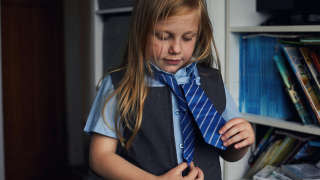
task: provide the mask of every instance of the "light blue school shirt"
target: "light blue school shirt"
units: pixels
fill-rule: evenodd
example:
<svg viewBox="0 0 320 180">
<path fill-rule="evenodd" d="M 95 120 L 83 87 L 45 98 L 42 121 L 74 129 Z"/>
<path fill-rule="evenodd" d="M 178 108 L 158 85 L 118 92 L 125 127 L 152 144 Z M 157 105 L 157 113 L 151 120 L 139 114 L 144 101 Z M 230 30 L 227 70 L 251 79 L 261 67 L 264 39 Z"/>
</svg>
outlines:
<svg viewBox="0 0 320 180">
<path fill-rule="evenodd" d="M 88 133 L 96 133 L 110 137 L 118 139 L 116 134 L 114 130 L 115 126 L 114 120 L 117 118 L 119 121 L 119 117 L 116 116 L 116 110 L 117 104 L 115 95 L 109 101 L 105 106 L 105 99 L 114 91 L 114 87 L 112 83 L 111 76 L 109 75 L 104 78 L 98 91 L 95 99 L 93 103 L 85 126 L 84 131 Z M 172 106 L 172 112 L 174 132 L 175 144 L 178 164 L 184 161 L 182 155 L 183 151 L 183 144 L 182 133 L 180 127 L 180 119 L 179 110 L 175 95 L 171 92 Z M 227 121 L 234 118 L 241 117 L 237 107 L 236 107 L 235 103 L 227 89 L 225 87 L 226 101 L 226 107 L 223 113 L 222 112 L 222 117 Z M 174 75 L 178 83 L 179 84 L 183 84 L 188 82 L 189 78 L 186 71 L 187 66 L 178 70 Z M 162 87 L 166 86 L 166 85 L 150 77 L 147 77 L 148 86 L 153 87 Z M 200 77 L 197 69 L 195 65 L 194 73 L 196 79 L 196 83 L 200 86 Z M 104 116 L 107 123 L 105 123 L 102 114 L 102 109 L 105 107 Z"/>
</svg>

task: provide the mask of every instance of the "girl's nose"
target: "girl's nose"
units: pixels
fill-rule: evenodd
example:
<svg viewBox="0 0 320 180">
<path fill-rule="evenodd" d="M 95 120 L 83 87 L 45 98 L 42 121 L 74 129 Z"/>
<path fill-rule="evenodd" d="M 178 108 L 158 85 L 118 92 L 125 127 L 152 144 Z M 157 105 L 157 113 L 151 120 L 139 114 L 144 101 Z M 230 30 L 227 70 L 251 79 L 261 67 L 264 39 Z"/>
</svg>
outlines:
<svg viewBox="0 0 320 180">
<path fill-rule="evenodd" d="M 174 55 L 180 54 L 181 52 L 181 45 L 179 41 L 177 40 L 173 40 L 170 44 L 169 50 L 169 54 Z"/>
</svg>

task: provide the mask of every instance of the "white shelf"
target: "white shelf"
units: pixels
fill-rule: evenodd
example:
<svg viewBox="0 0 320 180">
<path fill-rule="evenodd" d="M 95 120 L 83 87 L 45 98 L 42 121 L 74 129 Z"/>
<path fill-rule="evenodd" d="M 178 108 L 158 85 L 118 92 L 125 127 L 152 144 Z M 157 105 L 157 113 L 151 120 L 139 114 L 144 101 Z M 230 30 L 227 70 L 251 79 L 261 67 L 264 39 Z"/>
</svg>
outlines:
<svg viewBox="0 0 320 180">
<path fill-rule="evenodd" d="M 291 33 L 298 32 L 305 32 L 303 33 L 310 32 L 320 32 L 320 25 L 302 25 L 300 26 L 244 26 L 230 27 L 229 32 L 236 33 L 241 33 L 250 32 L 248 33 L 255 32 L 293 32 Z"/>
<path fill-rule="evenodd" d="M 124 7 L 120 8 L 115 8 L 100 10 L 96 10 L 95 13 L 100 15 L 107 14 L 114 14 L 127 13 L 132 12 L 133 8 L 134 7 Z"/>
<path fill-rule="evenodd" d="M 320 127 L 318 127 L 314 125 L 304 125 L 297 122 L 291 122 L 280 119 L 273 118 L 256 115 L 250 114 L 242 114 L 244 118 L 253 123 L 256 124 L 274 127 L 288 130 L 315 135 L 320 135 Z"/>
</svg>

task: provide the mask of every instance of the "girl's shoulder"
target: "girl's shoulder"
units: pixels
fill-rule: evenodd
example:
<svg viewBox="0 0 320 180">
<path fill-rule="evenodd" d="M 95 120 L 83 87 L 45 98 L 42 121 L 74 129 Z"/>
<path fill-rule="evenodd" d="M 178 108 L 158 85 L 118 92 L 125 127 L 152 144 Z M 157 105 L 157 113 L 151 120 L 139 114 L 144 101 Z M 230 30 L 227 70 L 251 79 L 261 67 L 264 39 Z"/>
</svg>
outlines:
<svg viewBox="0 0 320 180">
<path fill-rule="evenodd" d="M 111 76 L 110 74 L 106 74 L 104 77 L 99 80 L 96 86 L 96 92 L 99 94 L 107 94 L 114 90 L 114 86 L 112 82 Z"/>
<path fill-rule="evenodd" d="M 116 70 L 109 71 L 106 73 L 104 75 L 98 82 L 96 86 L 97 91 L 98 90 L 102 88 L 106 88 L 110 89 L 111 87 L 114 88 L 114 86 L 118 84 L 121 80 L 124 74 L 124 68 L 120 68 L 118 69 L 114 69 Z"/>
</svg>

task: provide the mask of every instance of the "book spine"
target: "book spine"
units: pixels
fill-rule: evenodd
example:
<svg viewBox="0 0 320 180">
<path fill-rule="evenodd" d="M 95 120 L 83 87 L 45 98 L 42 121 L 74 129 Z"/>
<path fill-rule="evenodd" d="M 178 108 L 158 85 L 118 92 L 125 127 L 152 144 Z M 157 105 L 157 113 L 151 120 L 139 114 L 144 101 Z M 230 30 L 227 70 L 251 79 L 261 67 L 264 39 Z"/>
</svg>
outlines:
<svg viewBox="0 0 320 180">
<path fill-rule="evenodd" d="M 288 163 L 292 160 L 295 155 L 299 150 L 306 142 L 298 140 L 297 139 L 297 143 L 296 144 L 291 151 L 287 156 L 281 163 L 282 166 L 282 164 L 286 164 Z"/>
<path fill-rule="evenodd" d="M 278 166 L 285 158 L 285 157 L 292 148 L 293 148 L 294 144 L 296 141 L 295 139 L 290 137 L 286 137 L 282 142 L 281 144 L 275 153 L 272 157 L 269 162 L 270 165 Z"/>
<path fill-rule="evenodd" d="M 315 66 L 319 74 L 320 72 L 320 61 L 318 56 L 316 52 L 312 50 L 310 53 L 311 58 L 313 62 L 313 63 Z"/>
<path fill-rule="evenodd" d="M 320 123 L 320 104 L 316 93 L 312 86 L 306 70 L 304 65 L 303 65 L 301 61 L 302 57 L 299 53 L 297 47 L 283 46 L 282 46 L 287 58 L 286 58 L 291 66 L 306 96 L 315 115 L 319 123 Z"/>
<path fill-rule="evenodd" d="M 310 50 L 308 48 L 304 47 L 299 47 L 300 51 L 304 58 L 303 58 L 313 78 L 316 83 L 318 89 L 320 89 L 320 77 L 318 72 L 315 68 L 312 62 L 310 54 Z"/>
<path fill-rule="evenodd" d="M 254 174 L 260 170 L 267 165 L 268 160 L 281 143 L 281 140 L 277 140 L 268 147 L 267 151 L 263 152 L 254 163 L 252 167 L 252 168 L 249 169 L 244 176 L 246 178 L 252 178 Z"/>
<path fill-rule="evenodd" d="M 282 79 L 285 85 L 287 91 L 291 100 L 295 107 L 298 113 L 300 118 L 304 124 L 309 124 L 312 122 L 304 104 L 302 100 L 298 94 L 297 87 L 293 80 L 290 77 L 289 72 L 285 64 L 283 57 L 280 55 L 275 55 L 273 58 L 280 73 Z"/>
<path fill-rule="evenodd" d="M 269 129 L 262 139 L 253 153 L 250 157 L 248 161 L 250 165 L 251 164 L 257 159 L 257 158 L 264 148 L 266 147 L 274 129 L 275 128 L 269 128 Z"/>
</svg>

